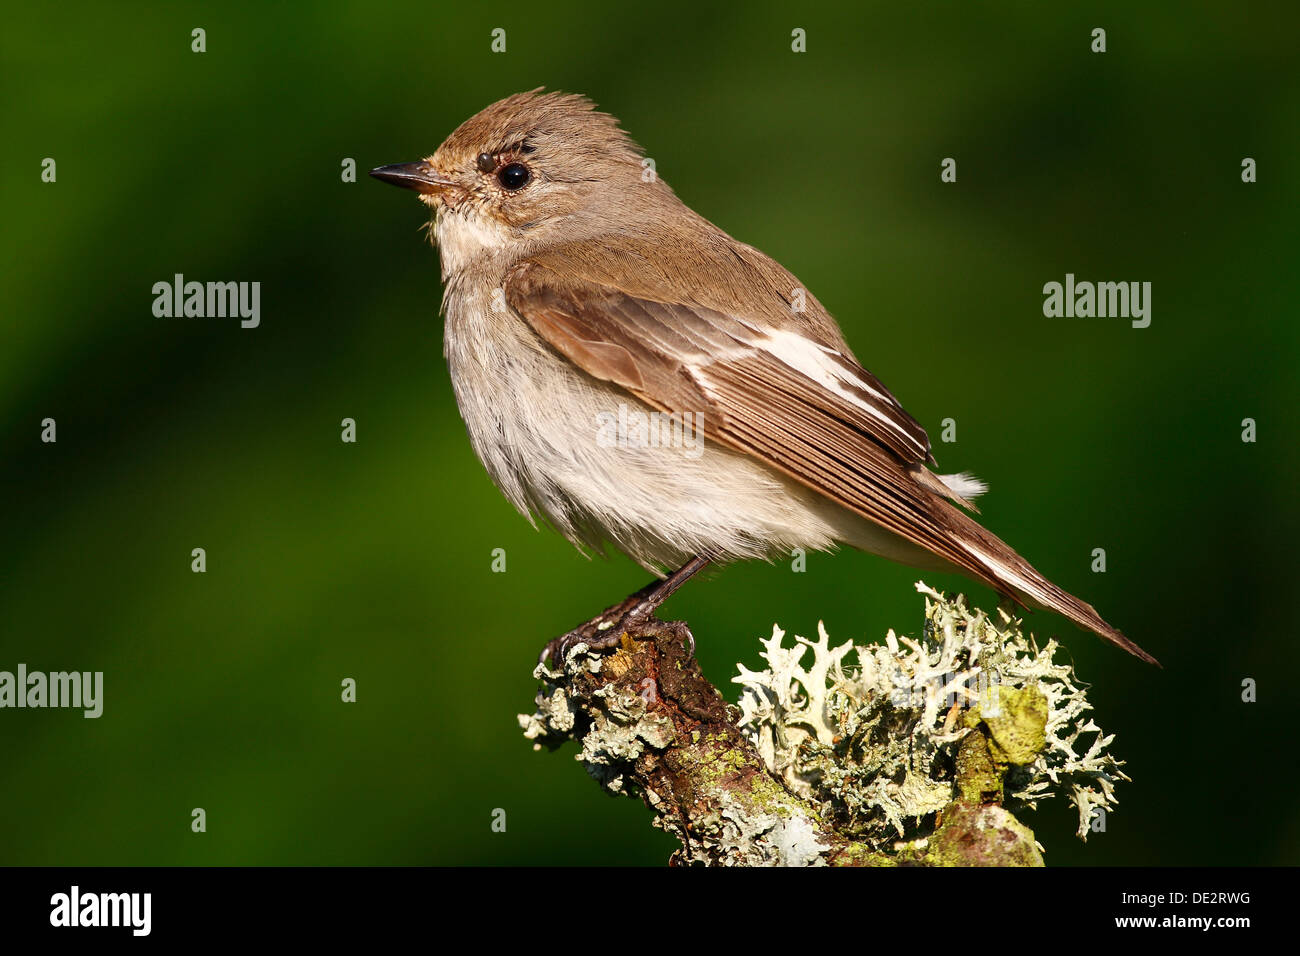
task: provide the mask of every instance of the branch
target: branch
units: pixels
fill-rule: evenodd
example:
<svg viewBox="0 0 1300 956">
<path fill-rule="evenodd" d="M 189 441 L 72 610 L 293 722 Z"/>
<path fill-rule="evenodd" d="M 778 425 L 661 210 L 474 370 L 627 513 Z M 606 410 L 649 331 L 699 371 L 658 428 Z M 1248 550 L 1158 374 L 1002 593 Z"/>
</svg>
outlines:
<svg viewBox="0 0 1300 956">
<path fill-rule="evenodd" d="M 519 716 L 526 736 L 551 750 L 572 739 L 580 745 L 578 759 L 606 791 L 640 798 L 653 813 L 653 823 L 681 841 L 672 863 L 717 865 L 1043 865 L 1033 833 L 1011 812 L 1064 790 L 1088 816 L 1114 802 L 1110 784 L 1123 777 L 1100 735 L 1083 758 L 1072 750 L 1079 733 L 1098 730 L 1077 720 L 1087 705 L 1067 666 L 1051 664 L 1054 642 L 1041 653 L 1013 626 L 1002 631 L 981 614 L 927 590 L 927 629 L 947 628 L 947 637 L 924 645 L 889 634 L 885 645 L 831 647 L 823 629 L 816 643 L 798 637 L 793 648 L 783 646 L 779 628 L 764 645 L 769 668 L 759 673 L 740 667 L 741 705 L 730 705 L 702 673 L 684 643 L 690 636 L 668 628 L 652 640 L 624 639 L 611 653 L 574 646 L 558 670 L 540 664 L 534 675 L 542 681 L 533 715 Z M 998 679 L 976 693 L 979 674 Z M 815 659 L 806 671 L 800 662 L 810 648 Z M 856 651 L 858 664 L 846 670 L 843 661 Z"/>
</svg>

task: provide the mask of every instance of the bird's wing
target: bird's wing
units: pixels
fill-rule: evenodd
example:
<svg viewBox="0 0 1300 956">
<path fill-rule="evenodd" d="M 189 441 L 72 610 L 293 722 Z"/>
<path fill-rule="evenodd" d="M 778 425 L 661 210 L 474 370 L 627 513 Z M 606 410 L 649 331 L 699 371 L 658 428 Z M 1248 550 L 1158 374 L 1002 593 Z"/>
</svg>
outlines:
<svg viewBox="0 0 1300 956">
<path fill-rule="evenodd" d="M 537 256 L 514 267 L 504 285 L 505 301 L 548 343 L 593 377 L 621 386 L 654 408 L 671 413 L 696 413 L 706 436 L 757 458 L 846 507 L 994 584 L 982 567 L 954 543 L 931 491 L 913 476 L 929 457 L 929 441 L 924 431 L 877 380 L 846 355 L 794 332 L 772 330 L 761 323 L 696 304 L 648 299 L 574 274 L 570 265 L 563 275 Z"/>
<path fill-rule="evenodd" d="M 575 269 L 572 254 L 557 261 L 544 253 L 522 261 L 511 269 L 504 284 L 505 301 L 549 344 L 594 378 L 616 384 L 661 412 L 694 414 L 707 437 L 750 455 L 891 532 L 937 555 L 1006 596 L 1055 609 L 1136 654 L 1148 657 L 1084 603 L 1051 584 L 1012 549 L 946 501 L 925 463 L 930 460 L 927 434 L 882 385 L 849 355 L 801 332 L 797 321 L 780 328 L 769 319 L 682 301 L 667 287 L 647 290 L 643 272 L 630 293 L 606 269 Z"/>
</svg>

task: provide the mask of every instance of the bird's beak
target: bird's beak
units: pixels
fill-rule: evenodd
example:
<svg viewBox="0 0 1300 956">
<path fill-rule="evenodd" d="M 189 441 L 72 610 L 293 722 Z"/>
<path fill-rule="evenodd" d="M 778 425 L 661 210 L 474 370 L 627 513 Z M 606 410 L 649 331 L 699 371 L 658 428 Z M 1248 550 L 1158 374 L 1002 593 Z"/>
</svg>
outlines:
<svg viewBox="0 0 1300 956">
<path fill-rule="evenodd" d="M 411 189 L 425 195 L 435 195 L 457 186 L 454 181 L 438 174 L 427 161 L 418 161 L 384 166 L 370 170 L 371 176 L 399 187 Z"/>
</svg>

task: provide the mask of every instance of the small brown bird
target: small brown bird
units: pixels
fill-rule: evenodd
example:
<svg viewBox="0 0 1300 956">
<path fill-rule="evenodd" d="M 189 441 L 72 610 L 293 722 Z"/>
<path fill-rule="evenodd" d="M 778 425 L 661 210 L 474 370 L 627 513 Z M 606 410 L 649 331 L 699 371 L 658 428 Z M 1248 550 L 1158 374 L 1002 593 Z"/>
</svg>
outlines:
<svg viewBox="0 0 1300 956">
<path fill-rule="evenodd" d="M 1103 620 L 1091 606 L 1056 586 L 962 510 L 985 486 L 968 475 L 937 475 L 927 433 L 852 353 L 834 319 L 791 273 L 760 251 L 734 239 L 681 202 L 614 119 L 582 96 L 532 91 L 496 102 L 465 122 L 426 160 L 374 169 L 373 177 L 415 190 L 432 210 L 445 290 L 445 352 L 456 397 L 474 449 L 503 494 L 530 520 L 539 515 L 581 549 L 613 544 L 655 574 L 677 569 L 564 637 L 560 651 L 576 640 L 608 646 L 622 634 L 653 630 L 653 612 L 686 579 L 711 562 L 784 556 L 794 548 L 828 550 L 842 543 L 920 568 L 960 572 L 1023 604 L 1055 611 L 1150 663 L 1156 660 Z"/>
</svg>

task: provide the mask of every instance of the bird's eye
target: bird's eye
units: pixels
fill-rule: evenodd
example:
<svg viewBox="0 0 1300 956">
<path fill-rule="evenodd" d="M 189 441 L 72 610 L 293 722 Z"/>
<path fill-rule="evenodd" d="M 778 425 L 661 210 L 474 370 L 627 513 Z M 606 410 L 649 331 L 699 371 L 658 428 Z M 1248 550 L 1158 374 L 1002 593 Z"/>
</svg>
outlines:
<svg viewBox="0 0 1300 956">
<path fill-rule="evenodd" d="M 524 187 L 531 180 L 531 174 L 528 168 L 522 163 L 514 162 L 506 165 L 497 173 L 497 179 L 504 188 L 511 191 L 516 191 Z"/>
<path fill-rule="evenodd" d="M 480 153 L 476 159 L 476 165 L 480 172 L 488 174 L 494 171 L 496 167 L 496 159 L 491 153 Z"/>
</svg>

